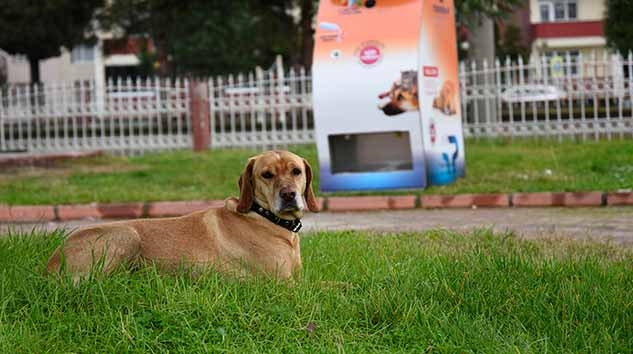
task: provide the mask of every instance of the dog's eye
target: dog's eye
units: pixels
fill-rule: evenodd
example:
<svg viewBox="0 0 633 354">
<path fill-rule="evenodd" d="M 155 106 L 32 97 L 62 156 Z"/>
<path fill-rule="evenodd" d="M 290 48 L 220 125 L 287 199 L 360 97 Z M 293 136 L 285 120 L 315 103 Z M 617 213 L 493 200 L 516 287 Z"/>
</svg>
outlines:
<svg viewBox="0 0 633 354">
<path fill-rule="evenodd" d="M 270 179 L 274 177 L 274 176 L 271 172 L 267 171 L 263 173 L 262 172 L 262 177 L 265 179 Z"/>
<path fill-rule="evenodd" d="M 301 174 L 301 170 L 298 168 L 294 168 L 292 171 L 293 175 L 295 175 L 296 176 Z"/>
</svg>

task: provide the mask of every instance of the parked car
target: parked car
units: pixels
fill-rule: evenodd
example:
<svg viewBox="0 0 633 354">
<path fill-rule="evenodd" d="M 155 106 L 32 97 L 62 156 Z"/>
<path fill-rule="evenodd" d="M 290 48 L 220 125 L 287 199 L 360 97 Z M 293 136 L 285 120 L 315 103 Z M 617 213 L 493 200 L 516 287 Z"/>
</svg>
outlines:
<svg viewBox="0 0 633 354">
<path fill-rule="evenodd" d="M 511 103 L 530 102 L 553 101 L 567 98 L 567 93 L 563 90 L 555 86 L 547 85 L 518 85 L 506 89 L 501 93 L 501 98 L 504 102 Z"/>
</svg>

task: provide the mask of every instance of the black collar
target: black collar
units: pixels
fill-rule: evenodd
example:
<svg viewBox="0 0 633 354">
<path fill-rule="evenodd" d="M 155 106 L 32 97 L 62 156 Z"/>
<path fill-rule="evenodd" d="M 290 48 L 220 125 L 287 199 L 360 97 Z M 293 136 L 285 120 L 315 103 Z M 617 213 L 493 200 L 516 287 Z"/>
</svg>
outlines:
<svg viewBox="0 0 633 354">
<path fill-rule="evenodd" d="M 280 226 L 292 232 L 298 232 L 302 228 L 302 224 L 300 219 L 289 220 L 283 219 L 274 214 L 274 213 L 258 204 L 257 202 L 253 201 L 251 208 L 251 210 L 264 217 L 275 224 Z"/>
</svg>

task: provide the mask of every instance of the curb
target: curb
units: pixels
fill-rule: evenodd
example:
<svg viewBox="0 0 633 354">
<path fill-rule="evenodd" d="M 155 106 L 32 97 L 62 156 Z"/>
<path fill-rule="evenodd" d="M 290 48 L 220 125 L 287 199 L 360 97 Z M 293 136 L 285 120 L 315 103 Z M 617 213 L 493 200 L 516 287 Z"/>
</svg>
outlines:
<svg viewBox="0 0 633 354">
<path fill-rule="evenodd" d="M 434 195 L 366 196 L 330 197 L 318 197 L 318 203 L 323 211 L 342 212 L 418 209 L 475 208 L 571 207 L 633 206 L 633 191 L 606 192 L 589 191 L 587 192 L 552 192 Z M 220 207 L 225 204 L 223 200 L 195 200 L 193 201 L 171 201 L 112 203 L 98 203 L 67 205 L 10 205 L 0 204 L 0 222 L 66 221 L 84 219 L 122 219 L 148 217 L 174 217 L 211 207 Z"/>
</svg>

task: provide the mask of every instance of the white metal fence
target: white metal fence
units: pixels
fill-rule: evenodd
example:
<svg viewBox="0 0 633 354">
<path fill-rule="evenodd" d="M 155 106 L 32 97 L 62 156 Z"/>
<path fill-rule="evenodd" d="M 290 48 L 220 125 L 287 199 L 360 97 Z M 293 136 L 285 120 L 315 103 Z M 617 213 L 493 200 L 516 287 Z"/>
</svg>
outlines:
<svg viewBox="0 0 633 354">
<path fill-rule="evenodd" d="M 272 147 L 282 145 L 310 143 L 314 142 L 312 107 L 312 95 L 311 76 L 303 69 L 292 69 L 285 73 L 279 58 L 274 69 L 266 71 L 258 69 L 251 73 L 208 80 L 209 90 L 209 103 L 211 119 L 211 147 L 262 146 Z"/>
<path fill-rule="evenodd" d="M 586 57 L 568 54 L 545 56 L 527 61 L 496 61 L 492 64 L 460 64 L 460 85 L 465 136 L 470 137 L 520 136 L 588 139 L 633 138 L 633 52 L 626 57 L 609 54 Z M 149 80 L 129 79 L 105 84 L 103 88 L 95 87 L 94 82 L 61 83 L 31 86 L 10 86 L 0 90 L 0 152 L 15 151 L 41 152 L 103 150 L 122 153 L 192 147 L 191 94 L 188 80 L 153 79 Z M 210 118 L 211 147 L 270 147 L 314 142 L 311 75 L 303 69 L 285 71 L 278 60 L 273 70 L 264 71 L 259 69 L 251 73 L 205 80 L 208 87 L 208 103 Z"/>
<path fill-rule="evenodd" d="M 464 131 L 466 136 L 474 137 L 517 136 L 589 139 L 633 137 L 633 116 L 631 104 L 633 100 L 633 54 L 623 57 L 618 54 L 593 55 L 588 56 L 565 54 L 534 57 L 525 64 L 520 57 L 516 62 L 509 59 L 503 61 L 497 60 L 493 63 L 460 63 L 460 77 Z"/>
<path fill-rule="evenodd" d="M 67 151 L 104 150 L 122 153 L 179 148 L 191 146 L 191 137 L 188 81 L 184 80 L 171 81 L 167 79 L 127 80 L 109 81 L 103 88 L 96 87 L 93 81 L 57 83 L 37 85 L 15 85 L 2 88 L 0 106 L 0 152 L 21 152 L 25 151 L 37 153 Z"/>
</svg>

